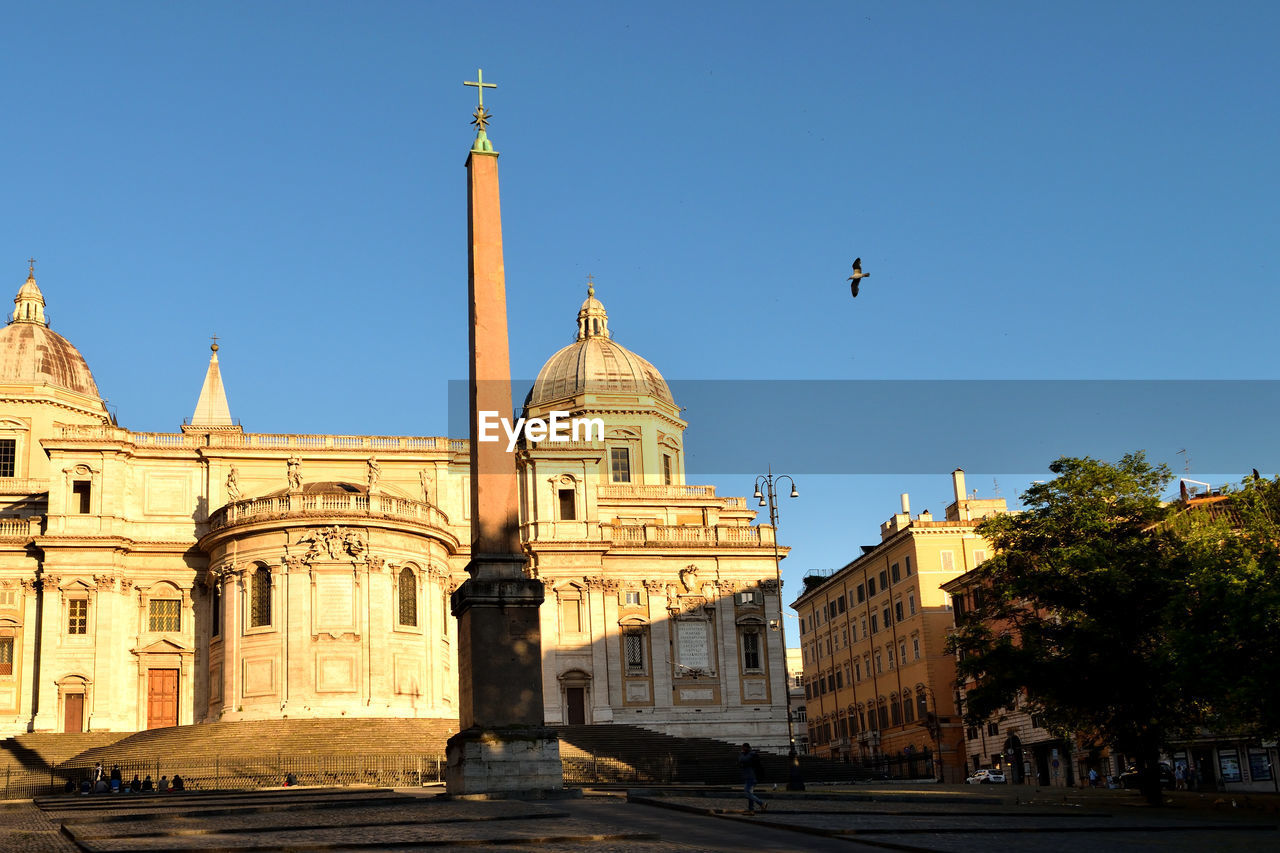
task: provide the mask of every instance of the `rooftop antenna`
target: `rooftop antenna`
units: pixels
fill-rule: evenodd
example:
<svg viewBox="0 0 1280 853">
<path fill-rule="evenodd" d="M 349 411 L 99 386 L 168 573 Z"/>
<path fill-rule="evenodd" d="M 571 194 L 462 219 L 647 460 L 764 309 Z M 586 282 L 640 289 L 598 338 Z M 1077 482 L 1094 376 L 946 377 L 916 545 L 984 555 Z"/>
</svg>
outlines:
<svg viewBox="0 0 1280 853">
<path fill-rule="evenodd" d="M 993 477 L 993 485 L 994 497 L 998 498 L 1001 496 L 1000 489 L 998 483 L 998 479 Z"/>
<path fill-rule="evenodd" d="M 1190 462 L 1190 458 L 1187 450 L 1184 448 L 1177 451 L 1177 455 L 1184 455 L 1184 475 L 1189 474 Z"/>
</svg>

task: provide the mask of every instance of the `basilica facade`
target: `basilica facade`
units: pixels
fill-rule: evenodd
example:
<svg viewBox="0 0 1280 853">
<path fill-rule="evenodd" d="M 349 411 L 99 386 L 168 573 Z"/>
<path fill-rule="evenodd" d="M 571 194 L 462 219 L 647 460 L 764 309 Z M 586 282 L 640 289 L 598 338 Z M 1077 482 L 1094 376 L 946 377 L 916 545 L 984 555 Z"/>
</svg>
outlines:
<svg viewBox="0 0 1280 853">
<path fill-rule="evenodd" d="M 230 414 L 215 345 L 193 417 L 175 433 L 144 433 L 121 427 L 108 412 L 83 356 L 46 324 L 43 295 L 32 272 L 17 294 L 12 321 L 0 333 L 0 737 L 31 731 L 125 731 L 217 721 L 328 717 L 458 717 L 456 632 L 448 597 L 465 578 L 471 542 L 468 441 L 441 437 L 257 434 L 244 431 Z M 547 360 L 524 406 L 525 416 L 546 418 L 554 411 L 603 421 L 605 433 L 518 447 L 522 540 L 529 573 L 547 589 L 541 611 L 544 712 L 548 724 L 628 722 L 671 734 L 701 734 L 786 749 L 786 679 L 781 635 L 775 535 L 739 497 L 717 497 L 714 487 L 686 484 L 682 415 L 665 380 L 649 362 L 613 341 L 604 307 L 591 291 L 577 314 L 577 339 Z"/>
</svg>

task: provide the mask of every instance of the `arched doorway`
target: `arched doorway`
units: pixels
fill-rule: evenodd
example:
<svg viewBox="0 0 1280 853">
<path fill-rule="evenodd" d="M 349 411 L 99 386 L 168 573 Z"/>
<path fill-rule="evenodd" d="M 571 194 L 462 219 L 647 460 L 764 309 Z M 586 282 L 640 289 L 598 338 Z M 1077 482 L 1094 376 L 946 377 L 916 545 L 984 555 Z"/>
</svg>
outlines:
<svg viewBox="0 0 1280 853">
<path fill-rule="evenodd" d="M 570 725 L 580 725 L 590 722 L 587 699 L 591 677 L 588 673 L 575 669 L 558 676 L 561 686 L 563 710 L 565 722 Z"/>
</svg>

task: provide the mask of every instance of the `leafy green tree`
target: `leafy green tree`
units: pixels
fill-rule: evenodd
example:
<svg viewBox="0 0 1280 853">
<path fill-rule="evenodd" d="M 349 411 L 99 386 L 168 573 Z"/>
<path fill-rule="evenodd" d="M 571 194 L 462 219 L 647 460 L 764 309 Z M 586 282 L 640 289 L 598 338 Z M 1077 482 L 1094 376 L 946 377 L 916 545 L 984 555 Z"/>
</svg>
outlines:
<svg viewBox="0 0 1280 853">
<path fill-rule="evenodd" d="M 1188 568 L 1181 598 L 1176 603 L 1176 628 L 1170 638 L 1184 684 L 1201 725 L 1219 732 L 1231 732 L 1273 739 L 1280 733 L 1280 595 L 1280 481 L 1251 477 L 1219 502 L 1189 508 L 1170 519 L 1166 526 L 1182 540 Z"/>
<path fill-rule="evenodd" d="M 974 682 L 966 701 L 967 722 L 975 726 L 1002 708 L 1024 707 L 1042 716 L 1051 728 L 1073 732 L 1114 747 L 1136 760 L 1146 796 L 1159 802 L 1158 754 L 1169 735 L 1190 726 L 1196 710 L 1181 686 L 1179 648 L 1169 642 L 1169 631 L 1186 600 L 1185 588 L 1189 567 L 1177 538 L 1160 525 L 1168 514 L 1160 495 L 1173 476 L 1165 465 L 1151 466 L 1142 453 L 1133 453 L 1113 464 L 1090 458 L 1062 457 L 1050 465 L 1053 480 L 1032 485 L 1023 496 L 1025 512 L 987 518 L 977 529 L 994 544 L 995 554 L 975 570 L 983 596 L 976 613 L 963 620 L 950 642 L 960 654 L 959 683 Z"/>
</svg>

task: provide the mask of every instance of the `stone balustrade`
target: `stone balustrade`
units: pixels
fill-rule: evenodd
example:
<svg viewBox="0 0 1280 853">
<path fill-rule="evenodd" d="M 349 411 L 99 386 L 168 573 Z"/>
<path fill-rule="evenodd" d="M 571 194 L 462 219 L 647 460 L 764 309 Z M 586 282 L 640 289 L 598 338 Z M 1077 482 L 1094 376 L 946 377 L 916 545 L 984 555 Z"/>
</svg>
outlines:
<svg viewBox="0 0 1280 853">
<path fill-rule="evenodd" d="M 40 535 L 41 529 L 42 516 L 30 516 L 22 518 L 0 518 L 0 539 L 12 540 L 16 539 L 25 540 Z"/>
<path fill-rule="evenodd" d="M 450 524 L 447 515 L 437 508 L 423 502 L 387 494 L 369 494 L 336 491 L 332 492 L 305 493 L 299 492 L 247 499 L 231 503 L 215 511 L 210 518 L 210 530 L 214 531 L 231 526 L 275 517 L 316 515 L 335 516 L 384 516 L 440 529 L 447 529 Z"/>
<path fill-rule="evenodd" d="M 608 484 L 598 486 L 597 494 L 600 499 L 629 499 L 666 500 L 684 498 L 715 498 L 715 487 L 708 485 L 648 485 L 626 484 Z"/>
<path fill-rule="evenodd" d="M 123 428 L 95 425 L 69 425 L 59 427 L 56 434 L 62 439 L 112 441 L 130 444 L 137 447 L 184 448 L 216 447 L 221 448 L 305 451 L 311 449 L 321 450 L 346 449 L 365 451 L 434 450 L 465 451 L 468 447 L 467 440 L 442 437 L 325 435 L 228 433 L 191 434 L 134 432 Z"/>
<path fill-rule="evenodd" d="M 768 525 L 752 526 L 717 525 L 713 526 L 645 524 L 588 524 L 578 523 L 574 532 L 586 530 L 586 541 L 600 541 L 618 547 L 772 547 L 774 543 L 774 529 Z M 525 540 L 531 542 L 581 539 L 580 535 L 571 535 L 565 523 L 551 521 L 527 523 L 522 526 Z"/>
<path fill-rule="evenodd" d="M 50 480 L 46 478 L 30 478 L 0 477 L 0 495 L 29 495 L 47 493 L 50 487 Z"/>
</svg>

